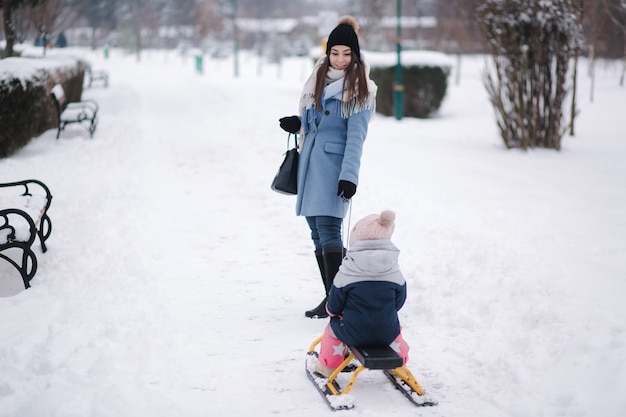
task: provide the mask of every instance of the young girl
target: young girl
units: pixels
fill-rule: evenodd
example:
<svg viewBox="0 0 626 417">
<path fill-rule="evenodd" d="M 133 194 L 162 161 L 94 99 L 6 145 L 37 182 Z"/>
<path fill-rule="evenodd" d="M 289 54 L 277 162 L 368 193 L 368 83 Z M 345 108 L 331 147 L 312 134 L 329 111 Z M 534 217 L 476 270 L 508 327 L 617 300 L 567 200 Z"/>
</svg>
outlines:
<svg viewBox="0 0 626 417">
<path fill-rule="evenodd" d="M 291 133 L 301 132 L 296 215 L 305 216 L 310 229 L 323 284 L 327 296 L 344 254 L 341 232 L 341 225 L 348 208 L 347 201 L 356 193 L 362 150 L 372 112 L 374 111 L 377 87 L 369 78 L 369 69 L 362 59 L 358 38 L 358 24 L 352 16 L 343 16 L 328 37 L 325 55 L 318 60 L 310 77 L 304 86 L 300 100 L 301 115 L 281 118 L 279 123 L 283 129 Z M 305 312 L 306 317 L 326 318 L 326 296 L 317 307 Z"/>
<path fill-rule="evenodd" d="M 345 360 L 346 345 L 358 346 L 371 345 L 390 345 L 407 363 L 409 347 L 402 337 L 397 311 L 402 307 L 406 299 L 406 283 L 398 265 L 399 251 L 390 239 L 395 227 L 395 213 L 391 211 L 384 211 L 379 215 L 373 214 L 362 219 L 355 224 L 350 236 L 350 246 L 345 258 L 336 276 L 328 297 L 327 310 L 331 317 L 329 325 L 326 326 L 320 348 L 319 361 L 316 365 L 316 371 L 327 377 Z"/>
</svg>

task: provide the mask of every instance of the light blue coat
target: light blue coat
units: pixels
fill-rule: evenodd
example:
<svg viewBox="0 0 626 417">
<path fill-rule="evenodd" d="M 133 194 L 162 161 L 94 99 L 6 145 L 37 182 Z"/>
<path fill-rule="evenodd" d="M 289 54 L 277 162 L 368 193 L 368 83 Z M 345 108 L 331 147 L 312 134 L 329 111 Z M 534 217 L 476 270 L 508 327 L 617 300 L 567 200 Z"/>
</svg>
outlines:
<svg viewBox="0 0 626 417">
<path fill-rule="evenodd" d="M 296 206 L 296 214 L 300 216 L 330 216 L 341 218 L 345 216 L 348 206 L 337 194 L 339 180 L 346 180 L 358 185 L 360 162 L 364 143 L 372 110 L 365 109 L 345 119 L 341 117 L 340 100 L 331 97 L 324 104 L 324 110 L 317 115 L 316 119 L 309 123 L 299 158 L 298 177 L 298 190 Z"/>
</svg>

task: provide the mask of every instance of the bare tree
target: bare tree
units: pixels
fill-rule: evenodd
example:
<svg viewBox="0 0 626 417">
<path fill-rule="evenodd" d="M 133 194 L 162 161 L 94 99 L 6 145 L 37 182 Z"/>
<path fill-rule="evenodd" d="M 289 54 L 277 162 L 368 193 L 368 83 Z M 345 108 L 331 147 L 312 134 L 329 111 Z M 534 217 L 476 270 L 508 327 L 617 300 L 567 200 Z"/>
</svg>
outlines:
<svg viewBox="0 0 626 417">
<path fill-rule="evenodd" d="M 80 16 L 82 8 L 84 5 L 80 0 L 46 0 L 29 9 L 25 10 L 29 22 L 34 25 L 37 31 L 37 36 L 42 42 L 44 54 L 49 43 L 51 43 L 53 38 L 74 24 Z"/>
<path fill-rule="evenodd" d="M 587 36 L 588 60 L 589 60 L 588 75 L 591 79 L 590 88 L 590 101 L 593 102 L 594 93 L 595 73 L 596 58 L 599 44 L 600 44 L 599 31 L 601 24 L 601 14 L 600 3 L 595 2 L 587 3 L 584 7 L 585 18 L 583 22 L 585 32 Z"/>
<path fill-rule="evenodd" d="M 118 6 L 118 0 L 87 0 L 85 3 L 81 11 L 82 16 L 84 17 L 91 29 L 91 46 L 94 51 L 100 40 L 98 34 L 103 32 L 106 33 L 114 29 L 117 23 L 115 12 Z"/>
<path fill-rule="evenodd" d="M 119 29 L 121 36 L 125 43 L 122 46 L 134 51 L 136 55 L 137 61 L 141 61 L 141 53 L 144 45 L 149 44 L 150 39 L 157 36 L 159 23 L 158 21 L 157 6 L 158 0 L 121 0 L 118 12 L 118 17 L 120 21 L 120 25 Z"/>
<path fill-rule="evenodd" d="M 574 124 L 575 118 L 578 112 L 576 108 L 577 86 L 578 64 L 578 60 L 580 52 L 581 47 L 581 43 L 576 43 L 575 50 L 572 79 L 572 96 L 570 118 L 570 136 L 574 136 L 575 130 L 575 126 Z M 584 15 L 584 0 L 578 0 L 578 4 L 576 5 L 579 25 L 581 28 Z"/>
<path fill-rule="evenodd" d="M 623 41 L 622 66 L 622 70 L 619 83 L 620 86 L 624 87 L 624 80 L 626 72 L 626 0 L 602 0 L 607 13 L 613 23 L 621 30 Z"/>
<path fill-rule="evenodd" d="M 224 28 L 223 19 L 216 12 L 216 0 L 203 0 L 196 5 L 195 22 L 198 32 L 199 39 L 203 39 L 213 34 L 220 33 Z"/>
<path fill-rule="evenodd" d="M 374 50 L 384 50 L 387 45 L 387 41 L 384 29 L 381 24 L 381 18 L 390 15 L 395 15 L 395 12 L 392 13 L 392 7 L 395 7 L 395 2 L 390 2 L 387 0 L 351 0 L 348 5 L 347 12 L 359 18 L 359 22 L 361 26 L 360 35 L 366 39 L 367 49 Z"/>
<path fill-rule="evenodd" d="M 479 0 L 449 0 L 445 2 L 438 2 L 436 8 L 437 25 L 435 32 L 437 39 L 437 49 L 447 52 L 456 53 L 474 53 L 483 51 L 483 45 L 480 30 L 475 15 Z"/>
<path fill-rule="evenodd" d="M 456 54 L 457 58 L 457 63 L 455 67 L 455 82 L 458 86 L 460 82 L 462 54 L 470 52 L 479 52 L 482 48 L 482 41 L 476 21 L 474 17 L 476 10 L 477 0 L 452 0 L 448 2 L 438 2 L 436 8 L 437 26 L 435 30 L 435 34 L 437 41 L 436 48 L 447 53 Z"/>
<path fill-rule="evenodd" d="M 566 83 L 570 60 L 574 55 L 580 35 L 579 18 L 571 0 L 555 0 L 551 2 L 537 2 L 533 0 L 485 0 L 478 10 L 483 30 L 488 41 L 493 61 L 493 69 L 486 70 L 484 81 L 496 114 L 497 122 L 503 141 L 508 148 L 517 147 L 524 149 L 538 146 L 560 150 L 561 139 L 565 131 L 563 124 L 563 106 L 567 91 Z"/>
<path fill-rule="evenodd" d="M 3 20 L 6 42 L 5 50 L 2 55 L 5 57 L 13 56 L 14 52 L 14 46 L 20 35 L 20 32 L 16 26 L 14 13 L 22 7 L 33 7 L 39 3 L 46 0 L 0 0 L 0 8 L 2 11 Z"/>
</svg>

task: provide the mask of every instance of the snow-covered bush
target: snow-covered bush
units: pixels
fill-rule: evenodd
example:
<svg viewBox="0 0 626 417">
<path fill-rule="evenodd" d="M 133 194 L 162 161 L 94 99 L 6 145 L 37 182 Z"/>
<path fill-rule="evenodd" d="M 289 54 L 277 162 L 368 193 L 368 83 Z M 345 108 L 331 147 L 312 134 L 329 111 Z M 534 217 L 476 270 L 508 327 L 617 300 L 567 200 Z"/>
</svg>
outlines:
<svg viewBox="0 0 626 417">
<path fill-rule="evenodd" d="M 62 84 L 69 102 L 81 100 L 84 74 L 87 63 L 79 59 L 65 58 L 61 59 L 21 58 L 7 58 L 0 61 L 0 158 L 7 156 L 28 143 L 31 139 L 48 130 L 57 126 L 57 117 L 55 108 L 50 96 L 50 91 L 56 82 Z"/>
<path fill-rule="evenodd" d="M 480 24 L 487 39 L 493 63 L 485 71 L 484 82 L 495 110 L 497 122 L 504 143 L 509 148 L 518 147 L 523 149 L 541 147 L 560 149 L 562 137 L 567 127 L 564 117 L 565 99 L 568 93 L 568 74 L 571 60 L 574 56 L 581 31 L 577 9 L 571 0 L 486 0 L 478 9 Z"/>
<path fill-rule="evenodd" d="M 406 51 L 401 54 L 401 62 L 403 70 L 404 98 L 404 116 L 410 117 L 425 118 L 429 117 L 439 109 L 447 91 L 448 79 L 452 65 L 452 60 L 444 54 L 431 51 Z M 394 115 L 394 90 L 397 55 L 393 53 L 382 53 L 366 52 L 365 59 L 371 68 L 370 77 L 375 81 L 379 88 L 377 96 L 377 112 L 389 116 Z"/>
<path fill-rule="evenodd" d="M 48 97 L 43 79 L 46 74 L 42 74 L 23 81 L 14 77 L 0 79 L 0 157 L 6 157 L 29 142 L 31 138 L 46 130 L 46 126 L 55 121 L 53 109 L 48 109 L 43 104 Z"/>
</svg>

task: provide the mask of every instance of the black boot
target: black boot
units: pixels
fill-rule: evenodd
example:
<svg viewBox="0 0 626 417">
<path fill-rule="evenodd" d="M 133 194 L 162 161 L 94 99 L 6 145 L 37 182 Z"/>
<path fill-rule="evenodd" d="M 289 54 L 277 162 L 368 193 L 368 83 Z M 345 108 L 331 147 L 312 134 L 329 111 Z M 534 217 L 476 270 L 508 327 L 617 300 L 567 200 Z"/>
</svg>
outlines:
<svg viewBox="0 0 626 417">
<path fill-rule="evenodd" d="M 326 296 L 318 306 L 311 310 L 305 311 L 305 316 L 309 318 L 326 318 L 328 317 L 328 313 L 326 311 L 326 307 L 327 297 Z"/>
<path fill-rule="evenodd" d="M 316 251 L 316 257 L 324 285 L 327 296 L 330 290 L 336 274 L 342 261 L 345 251 L 344 247 L 339 247 L 337 248 L 324 248 L 320 256 L 319 251 Z M 326 296 L 317 307 L 304 313 L 306 317 L 315 318 L 327 318 L 328 314 L 326 310 L 326 304 L 327 298 Z"/>
<path fill-rule="evenodd" d="M 315 254 L 323 284 L 324 285 L 326 296 L 331 288 L 327 284 L 325 267 L 324 263 L 324 259 L 321 250 L 316 250 Z M 322 302 L 318 306 L 311 310 L 306 311 L 304 316 L 311 318 L 324 318 L 328 317 L 325 307 L 327 299 L 325 296 Z"/>
<path fill-rule="evenodd" d="M 345 252 L 344 248 L 340 247 L 335 248 L 325 248 L 323 251 L 323 256 L 325 271 L 325 275 L 326 279 L 325 283 L 325 287 L 327 290 L 327 295 L 331 288 L 336 274 L 338 271 L 343 259 Z"/>
</svg>

